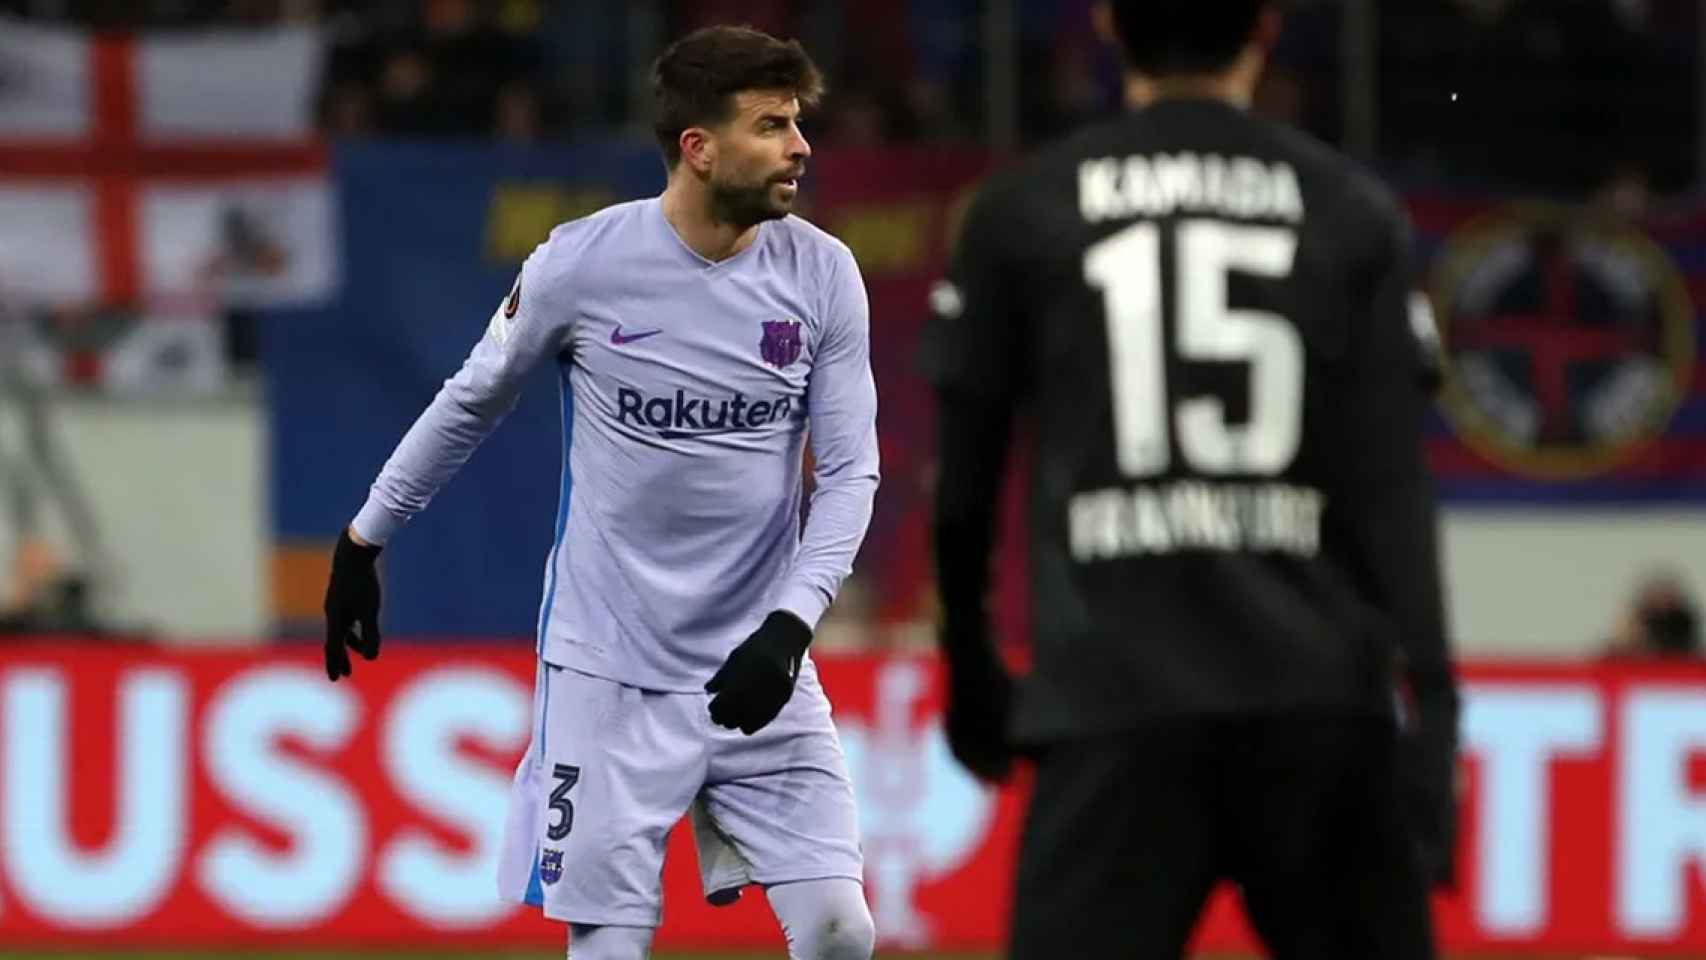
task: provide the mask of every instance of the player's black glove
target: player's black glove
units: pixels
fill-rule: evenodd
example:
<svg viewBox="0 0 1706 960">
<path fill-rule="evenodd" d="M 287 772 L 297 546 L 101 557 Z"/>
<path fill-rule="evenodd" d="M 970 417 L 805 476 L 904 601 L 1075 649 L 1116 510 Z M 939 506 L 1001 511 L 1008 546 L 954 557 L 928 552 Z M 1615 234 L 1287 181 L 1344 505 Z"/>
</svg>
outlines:
<svg viewBox="0 0 1706 960">
<path fill-rule="evenodd" d="M 1458 699 L 1454 683 L 1449 680 L 1413 683 L 1411 690 L 1413 707 L 1411 722 L 1398 740 L 1400 790 L 1427 883 L 1434 888 L 1447 889 L 1456 888 L 1456 855 L 1458 820 L 1457 771 L 1457 747 Z"/>
<path fill-rule="evenodd" d="M 351 674 L 351 662 L 346 648 L 353 648 L 368 661 L 378 657 L 381 638 L 379 629 L 380 585 L 376 563 L 381 547 L 360 545 L 352 540 L 347 526 L 341 534 L 333 554 L 331 573 L 324 604 L 326 618 L 325 665 L 329 679 L 333 681 Z"/>
<path fill-rule="evenodd" d="M 947 679 L 946 732 L 951 752 L 958 762 L 981 779 L 996 782 L 1006 779 L 1011 769 L 1014 752 L 1007 730 L 1013 698 L 1014 682 L 987 636 L 987 631 L 980 622 L 968 626 L 950 621 L 943 627 L 940 642 L 946 661 Z"/>
<path fill-rule="evenodd" d="M 812 638 L 811 629 L 793 614 L 779 610 L 770 613 L 757 630 L 732 651 L 721 667 L 705 686 L 706 691 L 713 694 L 709 707 L 712 720 L 720 726 L 739 729 L 749 736 L 771 722 L 779 713 L 791 696 L 804 653 Z"/>
</svg>

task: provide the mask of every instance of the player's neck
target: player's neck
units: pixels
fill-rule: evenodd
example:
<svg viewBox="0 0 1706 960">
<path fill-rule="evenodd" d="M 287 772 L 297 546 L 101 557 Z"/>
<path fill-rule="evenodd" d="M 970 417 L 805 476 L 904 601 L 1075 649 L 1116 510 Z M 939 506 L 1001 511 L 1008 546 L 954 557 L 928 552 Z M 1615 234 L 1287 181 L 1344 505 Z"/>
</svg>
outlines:
<svg viewBox="0 0 1706 960">
<path fill-rule="evenodd" d="M 1146 108 L 1164 100 L 1187 99 L 1222 101 L 1240 109 L 1248 109 L 1252 95 L 1234 77 L 1224 74 L 1196 76 L 1173 76 L 1159 78 L 1127 73 L 1125 80 L 1125 102 L 1128 109 L 1137 110 Z"/>
<path fill-rule="evenodd" d="M 1127 107 L 1134 110 L 1142 109 L 1162 100 L 1175 99 L 1219 100 L 1240 109 L 1249 109 L 1266 58 L 1259 45 L 1251 45 L 1226 69 L 1210 73 L 1155 76 L 1134 72 L 1126 72 L 1124 94 Z"/>
<path fill-rule="evenodd" d="M 682 242 L 695 253 L 708 261 L 719 262 L 735 255 L 746 249 L 757 237 L 758 225 L 742 226 L 715 219 L 707 198 L 680 179 L 672 178 L 660 198 L 663 215 Z"/>
</svg>

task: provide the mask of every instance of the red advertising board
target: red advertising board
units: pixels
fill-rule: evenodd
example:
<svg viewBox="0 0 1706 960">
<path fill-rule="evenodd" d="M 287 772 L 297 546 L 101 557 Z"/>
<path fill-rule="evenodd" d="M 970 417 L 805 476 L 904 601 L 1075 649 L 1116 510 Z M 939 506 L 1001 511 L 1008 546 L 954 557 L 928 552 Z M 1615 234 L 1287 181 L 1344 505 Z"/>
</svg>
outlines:
<svg viewBox="0 0 1706 960">
<path fill-rule="evenodd" d="M 431 648 L 396 645 L 376 664 L 359 663 L 356 683 L 328 684 L 312 652 L 168 653 L 132 647 L 16 645 L 0 651 L 0 949 L 29 945 L 557 945 L 561 929 L 495 896 L 495 870 L 508 777 L 529 736 L 532 655 L 496 647 Z M 1464 731 L 1468 770 L 1461 889 L 1437 902 L 1445 941 L 1456 948 L 1676 955 L 1706 951 L 1706 667 L 1539 666 L 1480 664 L 1467 668 Z M 989 792 L 954 767 L 939 733 L 935 663 L 924 657 L 826 655 L 819 660 L 856 780 L 867 859 L 867 890 L 882 940 L 894 947 L 978 949 L 998 945 L 1004 932 L 1024 786 Z M 672 838 L 660 946 L 780 946 L 781 937 L 758 895 L 718 909 L 703 902 L 686 830 Z M 1221 895 L 1200 932 L 1205 947 L 1234 947 L 1249 942 L 1232 897 Z"/>
</svg>

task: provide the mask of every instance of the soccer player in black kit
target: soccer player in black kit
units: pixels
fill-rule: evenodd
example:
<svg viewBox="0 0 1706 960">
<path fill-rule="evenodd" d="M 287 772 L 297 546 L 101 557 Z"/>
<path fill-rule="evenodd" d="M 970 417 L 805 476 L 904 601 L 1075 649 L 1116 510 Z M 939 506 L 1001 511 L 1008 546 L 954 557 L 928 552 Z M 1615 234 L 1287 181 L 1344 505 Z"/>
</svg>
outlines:
<svg viewBox="0 0 1706 960">
<path fill-rule="evenodd" d="M 1214 884 L 1235 881 L 1254 928 L 1279 960 L 1404 960 L 1435 957 L 1426 890 L 1451 876 L 1458 697 L 1448 658 L 1437 558 L 1434 501 L 1420 440 L 1429 371 L 1414 327 L 1408 223 L 1395 196 L 1330 148 L 1244 111 L 1280 23 L 1275 5 L 1254 0 L 1123 0 L 1102 11 L 1125 50 L 1129 113 L 1086 129 L 991 178 L 969 209 L 948 279 L 935 292 L 924 357 L 939 398 L 940 467 L 935 524 L 951 747 L 961 762 L 985 779 L 1003 778 L 1015 751 L 1037 756 L 1036 782 L 1020 852 L 1011 957 L 1179 958 Z M 1035 429 L 1029 505 L 1033 670 L 1017 689 L 995 653 L 985 609 L 997 492 L 1016 415 L 1024 411 Z"/>
</svg>

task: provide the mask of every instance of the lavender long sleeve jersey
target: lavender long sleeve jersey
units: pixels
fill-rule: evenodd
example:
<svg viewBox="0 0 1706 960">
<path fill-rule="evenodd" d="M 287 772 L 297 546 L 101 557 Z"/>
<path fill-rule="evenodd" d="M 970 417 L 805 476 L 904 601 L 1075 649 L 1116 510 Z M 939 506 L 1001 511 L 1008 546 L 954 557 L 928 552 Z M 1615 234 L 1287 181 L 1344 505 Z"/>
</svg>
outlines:
<svg viewBox="0 0 1706 960">
<path fill-rule="evenodd" d="M 562 225 L 525 261 L 514 288 L 459 371 L 450 378 L 383 467 L 353 525 L 361 538 L 383 544 L 440 489 L 514 405 L 526 373 L 542 360 L 557 364 L 563 403 L 564 453 L 561 494 L 538 624 L 539 655 L 551 663 L 655 691 L 699 690 L 732 649 L 774 609 L 788 610 L 814 628 L 848 572 L 868 524 L 878 477 L 875 390 L 869 366 L 868 303 L 856 263 L 845 245 L 795 216 L 763 223 L 750 247 L 719 263 L 701 258 L 680 240 L 655 198 L 622 204 Z M 803 534 L 800 525 L 803 454 L 809 427 L 817 480 Z"/>
</svg>

